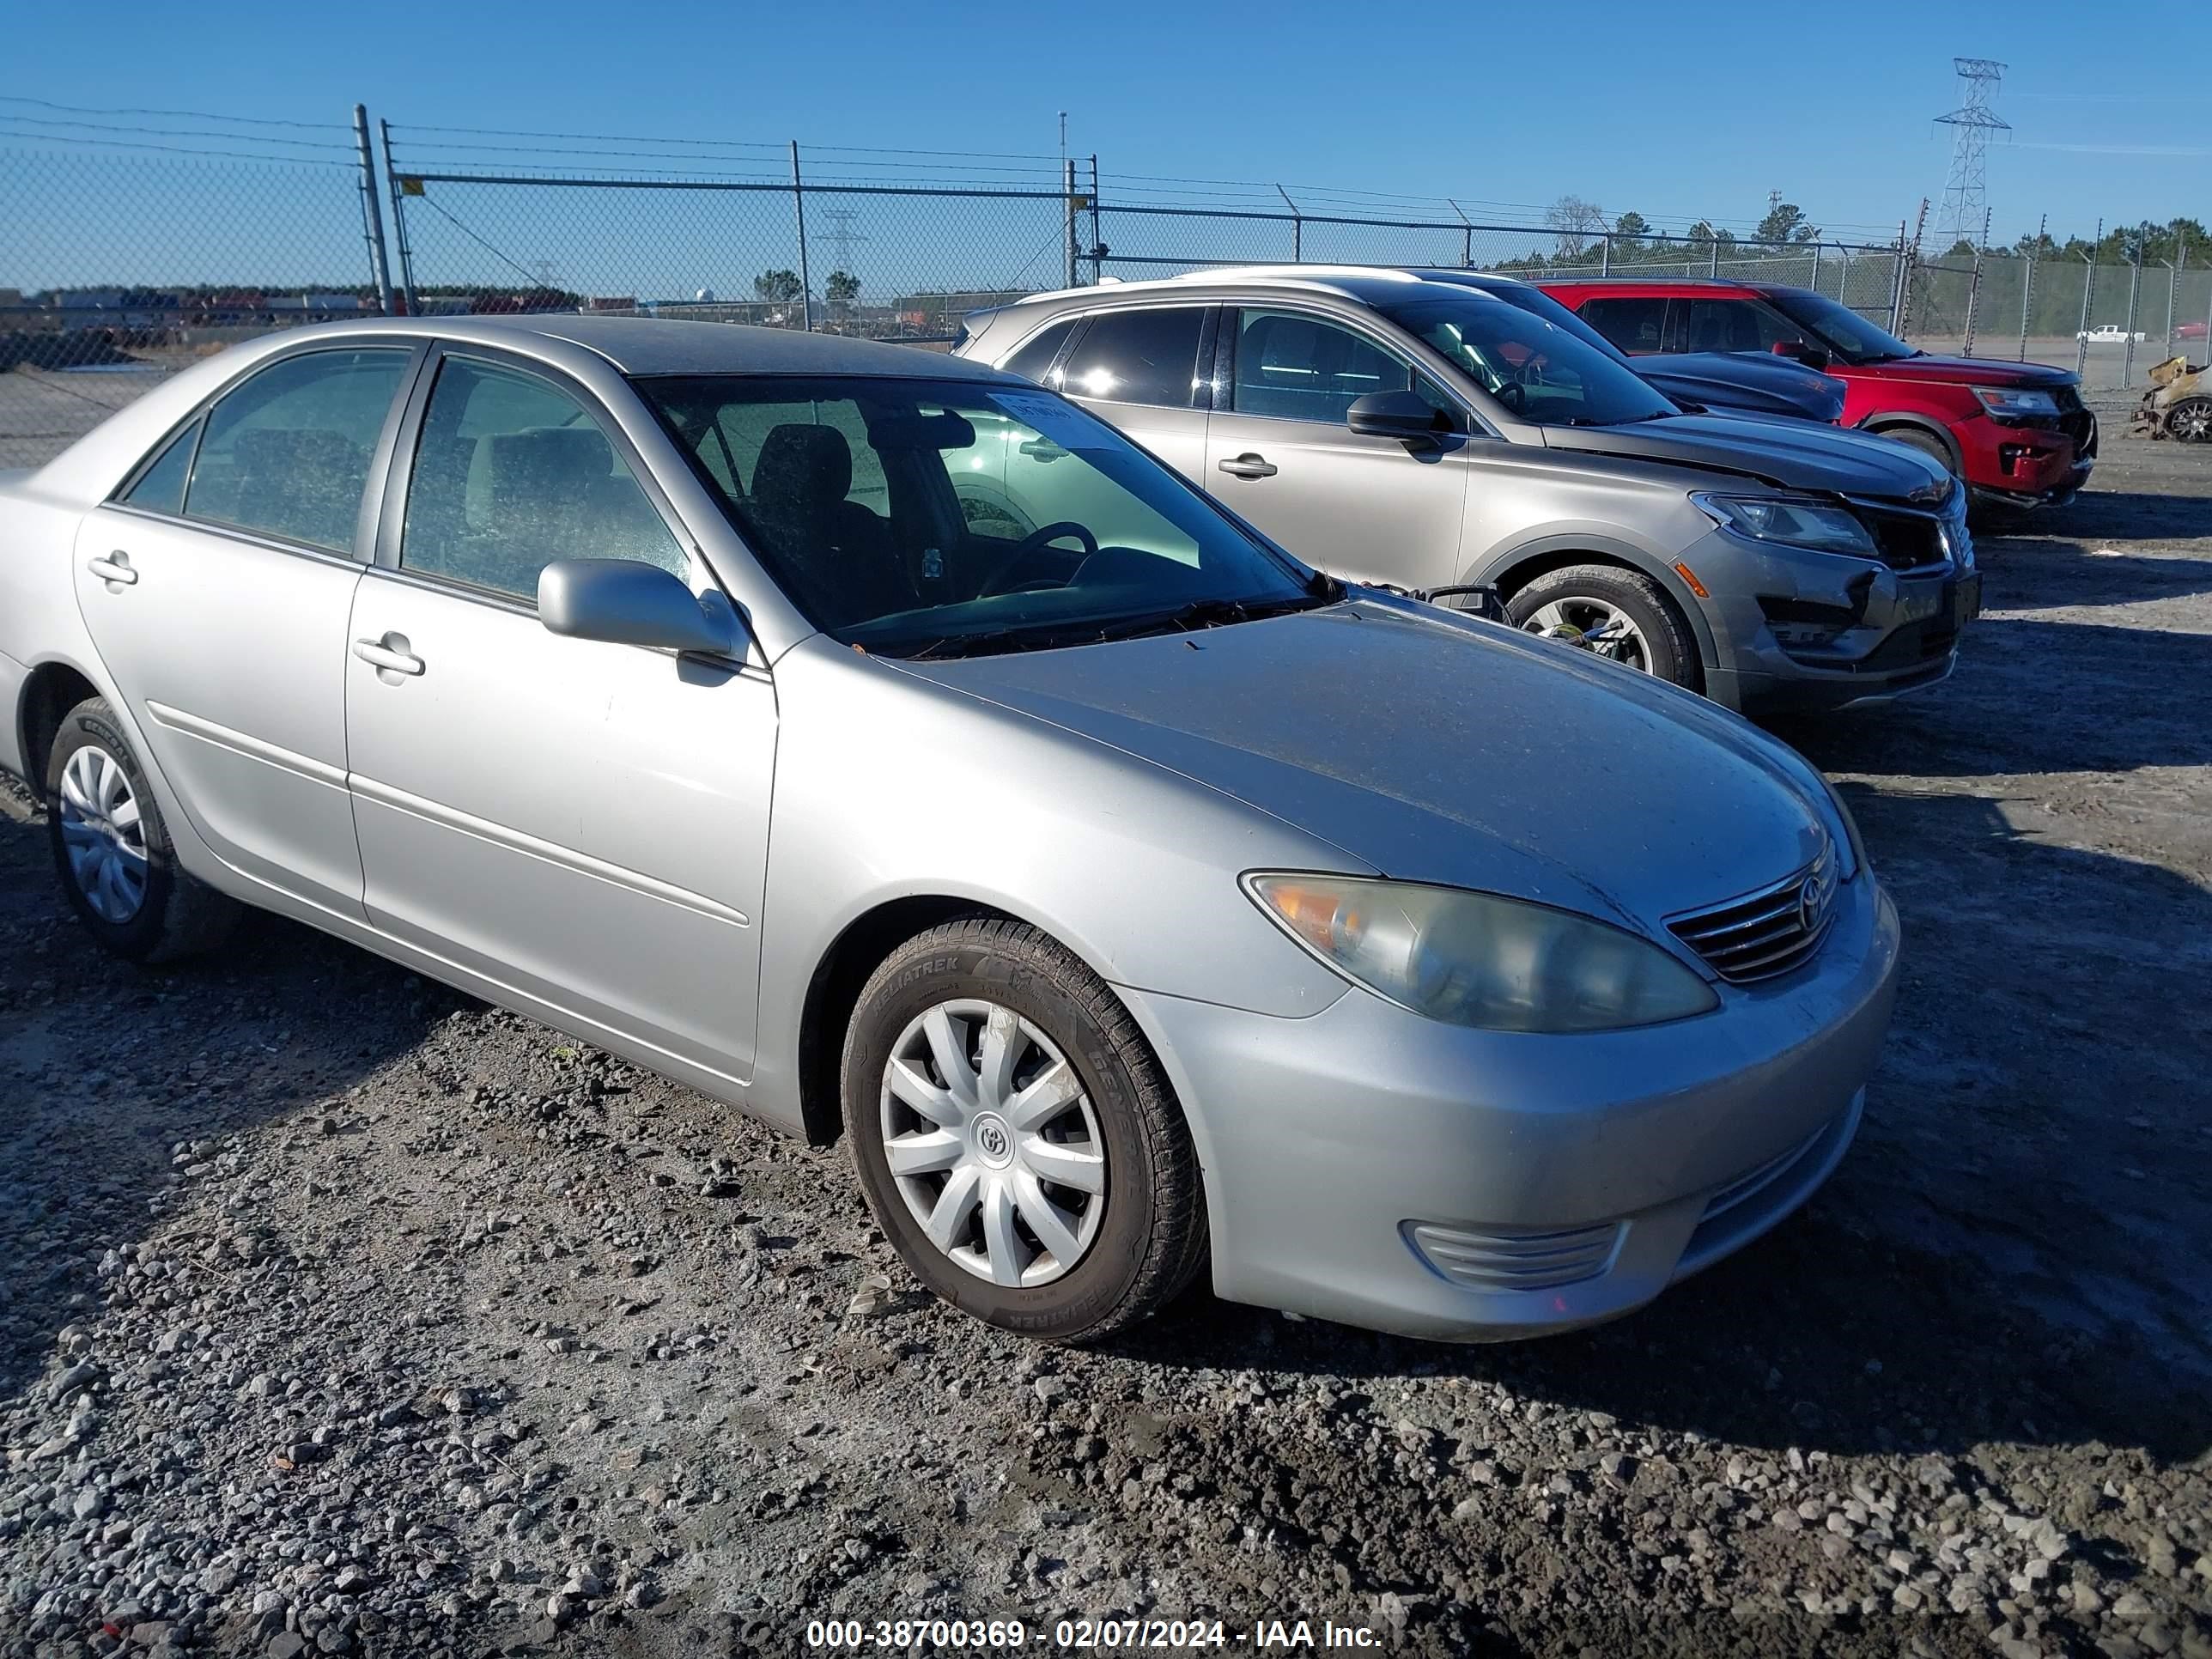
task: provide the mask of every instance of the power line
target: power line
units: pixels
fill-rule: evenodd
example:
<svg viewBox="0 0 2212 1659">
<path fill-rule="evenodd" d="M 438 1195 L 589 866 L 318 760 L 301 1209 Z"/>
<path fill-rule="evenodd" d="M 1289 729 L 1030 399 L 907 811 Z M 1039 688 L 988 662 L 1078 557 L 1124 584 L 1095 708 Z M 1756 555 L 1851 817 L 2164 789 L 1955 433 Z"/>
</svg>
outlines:
<svg viewBox="0 0 2212 1659">
<path fill-rule="evenodd" d="M 0 102 L 17 103 L 67 113 L 116 116 L 134 116 L 204 120 L 218 124 L 276 127 L 325 132 L 341 126 L 337 123 L 313 123 L 269 118 L 224 116 L 190 110 L 139 108 L 100 108 L 70 106 L 40 99 L 0 94 Z"/>
</svg>

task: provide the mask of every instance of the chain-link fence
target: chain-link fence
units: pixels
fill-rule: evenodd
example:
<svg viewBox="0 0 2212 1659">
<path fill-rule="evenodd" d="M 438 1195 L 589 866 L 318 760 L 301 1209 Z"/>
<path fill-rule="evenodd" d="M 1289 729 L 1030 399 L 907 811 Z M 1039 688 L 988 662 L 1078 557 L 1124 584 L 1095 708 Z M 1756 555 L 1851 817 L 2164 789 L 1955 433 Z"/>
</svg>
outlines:
<svg viewBox="0 0 2212 1659">
<path fill-rule="evenodd" d="M 380 308 L 365 222 L 361 151 L 351 128 L 286 127 L 285 137 L 242 136 L 235 147 L 167 145 L 167 130 L 143 128 L 123 138 L 87 138 L 57 131 L 0 134 L 0 467 L 39 464 L 185 363 L 259 331 Z"/>
<path fill-rule="evenodd" d="M 2048 363 L 2078 369 L 2088 391 L 2112 393 L 2138 386 L 2148 367 L 2179 354 L 2203 362 L 2208 329 L 2212 327 L 2212 267 L 2186 261 L 2100 264 L 2067 252 L 2043 258 L 1986 253 L 1978 259 L 1960 255 L 1917 264 L 1907 309 L 1911 342 L 1928 349 Z"/>
<path fill-rule="evenodd" d="M 1927 347 L 2079 366 L 2089 389 L 2123 387 L 2176 350 L 2201 356 L 2212 307 L 2212 250 L 2142 265 L 2089 265 L 2077 256 L 1912 258 L 1905 240 L 1761 242 L 1700 225 L 1693 234 L 1474 222 L 1455 204 L 1340 193 L 1323 208 L 1279 186 L 1234 186 L 1242 198 L 1190 202 L 1162 181 L 1101 181 L 1097 159 L 872 151 L 690 139 L 616 139 L 373 125 L 363 110 L 330 125 L 133 112 L 70 111 L 26 98 L 0 100 L 0 466 L 36 464 L 181 365 L 243 337 L 287 325 L 388 310 L 430 314 L 579 311 L 685 317 L 941 343 L 969 312 L 1042 289 L 1261 262 L 1473 268 L 1519 275 L 1731 278 L 1813 288 Z"/>
</svg>

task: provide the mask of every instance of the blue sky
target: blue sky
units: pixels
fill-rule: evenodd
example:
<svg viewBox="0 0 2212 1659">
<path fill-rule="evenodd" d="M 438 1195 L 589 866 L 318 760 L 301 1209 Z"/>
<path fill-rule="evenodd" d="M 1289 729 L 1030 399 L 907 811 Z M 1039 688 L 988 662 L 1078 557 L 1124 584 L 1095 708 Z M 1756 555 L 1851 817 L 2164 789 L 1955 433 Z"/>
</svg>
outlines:
<svg viewBox="0 0 2212 1659">
<path fill-rule="evenodd" d="M 1948 137 L 1929 119 L 1954 102 L 1953 54 L 1994 55 L 2009 64 L 2000 106 L 2015 134 L 1991 150 L 1989 183 L 2000 238 L 2033 228 L 2039 212 L 2085 234 L 2095 219 L 2212 212 L 2212 145 L 2199 122 L 2172 123 L 2150 88 L 2171 72 L 2185 88 L 2212 79 L 2212 11 L 2202 6 L 2124 6 L 2096 12 L 2038 4 L 1758 5 L 1583 0 L 1579 4 L 1397 9 L 1285 1 L 1229 7 L 1130 0 L 1109 8 L 842 3 L 659 9 L 539 0 L 527 6 L 289 7 L 249 25 L 254 9 L 120 5 L 15 7 L 0 89 L 90 106 L 148 106 L 322 120 L 360 100 L 396 122 L 945 149 L 1053 152 L 1063 107 L 1075 150 L 1100 152 L 1109 172 L 1321 184 L 1534 205 L 1575 191 L 1615 212 L 1753 220 L 1778 188 L 1822 224 L 1889 225 L 1943 184 Z"/>
<path fill-rule="evenodd" d="M 1475 218 L 1520 223 L 1565 192 L 1660 222 L 1750 224 L 1778 189 L 1834 235 L 1874 240 L 1942 188 L 1950 137 L 1931 119 L 1956 101 L 1953 54 L 1996 55 L 2009 65 L 1997 107 L 2014 128 L 1988 159 L 1995 240 L 2011 240 L 2049 212 L 2054 234 L 2089 233 L 2095 222 L 2212 215 L 2212 144 L 2198 123 L 2170 121 L 2153 77 L 2194 88 L 2212 77 L 2212 9 L 2140 5 L 2093 15 L 2044 4 L 1726 5 L 1667 1 L 1406 9 L 1283 1 L 1233 7 L 1128 0 L 1110 8 L 780 3 L 669 10 L 541 0 L 525 7 L 291 8 L 251 25 L 252 9 L 121 5 L 16 8 L 7 27 L 0 92 L 80 106 L 203 110 L 269 119 L 343 121 L 356 100 L 402 129 L 422 125 L 1050 155 L 1066 109 L 1071 150 L 1100 155 L 1107 177 L 1258 181 L 1457 199 Z"/>
</svg>

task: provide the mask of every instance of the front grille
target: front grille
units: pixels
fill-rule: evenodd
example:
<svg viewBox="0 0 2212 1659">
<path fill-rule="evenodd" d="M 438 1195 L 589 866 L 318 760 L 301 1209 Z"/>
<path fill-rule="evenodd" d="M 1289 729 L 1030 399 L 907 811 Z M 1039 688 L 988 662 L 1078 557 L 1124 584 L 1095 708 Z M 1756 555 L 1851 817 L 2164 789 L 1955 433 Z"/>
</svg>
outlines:
<svg viewBox="0 0 2212 1659">
<path fill-rule="evenodd" d="M 1606 1222 L 1577 1229 L 1548 1231 L 1486 1231 L 1431 1223 L 1407 1222 L 1402 1228 L 1410 1245 L 1433 1270 L 1457 1285 L 1484 1291 L 1528 1291 L 1554 1288 L 1601 1275 L 1611 1264 L 1620 1231 L 1619 1222 Z"/>
<path fill-rule="evenodd" d="M 1875 538 L 1878 556 L 1891 569 L 1911 570 L 1943 563 L 1948 556 L 1942 534 L 1940 520 L 1934 515 L 1862 507 L 1863 514 Z"/>
<path fill-rule="evenodd" d="M 1786 879 L 1729 902 L 1669 920 L 1669 929 L 1726 980 L 1741 984 L 1788 974 L 1810 958 L 1819 947 L 1833 919 L 1833 902 L 1838 885 L 1833 851 L 1826 848 L 1816 860 Z"/>
</svg>

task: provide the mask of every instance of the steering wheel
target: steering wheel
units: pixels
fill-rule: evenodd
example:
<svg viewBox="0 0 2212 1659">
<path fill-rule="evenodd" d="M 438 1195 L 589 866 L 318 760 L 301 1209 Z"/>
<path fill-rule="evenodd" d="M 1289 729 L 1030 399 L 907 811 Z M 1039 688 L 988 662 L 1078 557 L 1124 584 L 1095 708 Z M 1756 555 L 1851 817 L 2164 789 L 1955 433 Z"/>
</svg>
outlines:
<svg viewBox="0 0 2212 1659">
<path fill-rule="evenodd" d="M 978 588 L 978 598 L 1012 591 L 1004 585 L 1015 569 L 1053 542 L 1071 537 L 1081 543 L 1085 559 L 1097 556 L 1100 547 L 1089 528 L 1077 522 L 1062 520 L 1046 525 L 1028 534 L 989 573 Z"/>
</svg>

